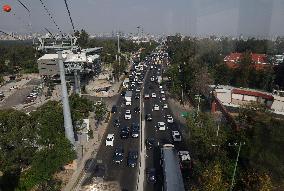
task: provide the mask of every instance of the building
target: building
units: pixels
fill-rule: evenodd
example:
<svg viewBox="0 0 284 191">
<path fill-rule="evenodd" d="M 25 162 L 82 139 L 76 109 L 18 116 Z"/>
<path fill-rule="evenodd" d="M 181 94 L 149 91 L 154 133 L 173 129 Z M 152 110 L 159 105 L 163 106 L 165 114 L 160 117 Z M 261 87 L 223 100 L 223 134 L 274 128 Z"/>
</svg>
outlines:
<svg viewBox="0 0 284 191">
<path fill-rule="evenodd" d="M 247 104 L 251 102 L 255 102 L 263 104 L 273 112 L 279 114 L 284 115 L 284 93 L 282 94 L 277 91 L 272 94 L 272 93 L 265 92 L 251 89 L 237 88 L 231 86 L 227 86 L 219 85 L 214 88 L 214 92 L 216 96 L 224 106 L 235 107 L 239 107 L 243 105 Z"/>
<path fill-rule="evenodd" d="M 268 58 L 266 54 L 261 54 L 251 53 L 252 64 L 253 64 L 256 70 L 260 70 L 266 68 L 268 66 L 269 66 Z M 224 61 L 229 68 L 237 68 L 240 62 L 243 57 L 243 53 L 231 53 L 225 57 L 224 60 Z"/>
<path fill-rule="evenodd" d="M 71 74 L 75 69 L 79 71 L 81 72 L 79 73 L 88 73 L 95 72 L 99 70 L 101 63 L 100 56 L 98 53 L 103 49 L 101 48 L 90 48 L 88 49 L 84 49 L 80 51 L 76 52 L 69 50 L 63 50 L 62 53 L 63 60 L 65 68 L 66 74 Z M 58 54 L 45 54 L 37 60 L 39 72 L 40 75 L 45 76 L 51 76 L 59 75 Z"/>
</svg>

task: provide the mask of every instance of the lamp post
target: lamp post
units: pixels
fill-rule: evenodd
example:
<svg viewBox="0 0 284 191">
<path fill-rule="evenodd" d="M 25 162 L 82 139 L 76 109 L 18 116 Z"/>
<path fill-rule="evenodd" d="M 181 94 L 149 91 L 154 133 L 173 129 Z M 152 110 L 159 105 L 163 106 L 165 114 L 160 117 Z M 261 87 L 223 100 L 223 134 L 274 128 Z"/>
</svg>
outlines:
<svg viewBox="0 0 284 191">
<path fill-rule="evenodd" d="M 230 143 L 229 146 L 238 146 L 238 152 L 234 167 L 234 169 L 231 181 L 230 190 L 231 191 L 233 190 L 235 179 L 236 170 L 238 162 L 239 156 L 241 150 L 241 146 L 244 145 L 245 145 L 245 143 L 241 143 L 240 141 L 239 145 L 236 143 L 232 145 Z"/>
</svg>

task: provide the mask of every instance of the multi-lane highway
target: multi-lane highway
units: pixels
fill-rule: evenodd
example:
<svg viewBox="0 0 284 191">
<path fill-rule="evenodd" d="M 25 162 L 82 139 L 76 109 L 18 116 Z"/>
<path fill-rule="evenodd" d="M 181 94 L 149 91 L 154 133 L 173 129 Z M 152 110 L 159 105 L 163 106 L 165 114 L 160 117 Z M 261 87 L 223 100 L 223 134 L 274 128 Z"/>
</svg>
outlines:
<svg viewBox="0 0 284 191">
<path fill-rule="evenodd" d="M 166 143 L 174 144 L 178 150 L 183 148 L 182 142 L 174 142 L 172 136 L 172 131 L 177 130 L 180 132 L 181 125 L 177 123 L 175 119 L 173 119 L 174 123 L 168 123 L 166 116 L 169 115 L 173 116 L 170 108 L 164 108 L 164 105 L 167 104 L 167 87 L 160 85 L 158 77 L 162 75 L 162 71 L 163 69 L 160 64 L 155 64 L 152 60 L 145 62 L 147 66 L 141 71 L 141 75 L 136 75 L 137 69 L 134 67 L 138 65 L 138 63 L 134 64 L 133 68 L 130 72 L 130 82 L 128 91 L 132 91 L 132 104 L 126 106 L 124 96 L 120 96 L 116 105 L 118 110 L 112 115 L 100 148 L 94 161 L 96 161 L 92 167 L 90 167 L 83 182 L 86 183 L 94 176 L 100 176 L 109 181 L 118 181 L 122 190 L 134 191 L 136 190 L 138 176 L 139 162 L 143 156 L 139 156 L 136 167 L 130 167 L 127 165 L 128 151 L 140 151 L 141 142 L 145 142 L 149 138 L 154 140 L 154 147 L 149 149 L 143 148 L 141 149 L 145 149 L 145 169 L 155 169 L 156 178 L 155 183 L 151 183 L 148 179 L 146 172 L 139 172 L 144 174 L 144 190 L 150 191 L 162 190 L 163 184 L 163 172 L 162 167 L 160 164 L 160 146 Z M 126 127 L 130 128 L 132 124 L 136 124 L 140 125 L 140 131 L 144 131 L 144 135 L 143 140 L 140 140 L 140 134 L 138 138 L 132 138 L 130 134 L 128 138 L 124 139 L 120 138 L 121 129 Z M 115 163 L 113 158 L 115 149 L 122 146 L 124 152 L 123 161 L 119 164 Z M 114 134 L 113 146 L 106 146 L 106 138 L 108 134 Z M 160 130 L 157 126 L 159 122 L 165 122 L 166 130 Z M 125 119 L 126 110 L 130 110 L 131 114 L 131 119 Z M 140 116 L 140 112 L 135 112 L 136 108 L 141 107 L 143 115 Z M 152 120 L 148 121 L 145 119 L 147 114 L 151 114 Z M 141 126 L 141 119 L 145 121 L 145 125 L 143 129 Z M 120 125 L 116 126 L 114 122 L 118 118 Z M 103 172 L 98 172 L 98 161 L 101 168 Z M 154 105 L 158 105 L 159 110 L 154 110 Z M 149 97 L 145 97 L 148 93 Z"/>
</svg>

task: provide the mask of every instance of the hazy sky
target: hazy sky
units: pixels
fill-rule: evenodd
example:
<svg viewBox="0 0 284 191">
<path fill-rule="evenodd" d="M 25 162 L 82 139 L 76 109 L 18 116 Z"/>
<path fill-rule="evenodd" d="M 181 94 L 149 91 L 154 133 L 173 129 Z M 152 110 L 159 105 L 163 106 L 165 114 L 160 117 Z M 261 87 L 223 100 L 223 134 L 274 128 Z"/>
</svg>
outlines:
<svg viewBox="0 0 284 191">
<path fill-rule="evenodd" d="M 180 33 L 184 34 L 205 35 L 211 34 L 220 35 L 230 35 L 261 36 L 284 35 L 284 0 L 67 0 L 76 29 L 84 28 L 90 33 L 110 32 L 119 30 L 125 32 L 136 32 L 138 24 L 143 26 L 145 33 L 160 33 L 171 34 Z M 10 4 L 13 9 L 11 13 L 5 13 L 1 10 L 0 19 L 0 29 L 9 32 L 29 32 L 27 25 L 31 21 L 33 31 L 44 31 L 44 26 L 54 32 L 57 32 L 56 28 L 49 18 L 39 0 L 21 0 L 31 11 L 31 16 L 29 19 L 28 12 L 15 0 L 0 0 L 1 6 L 4 4 Z M 54 17 L 56 22 L 64 32 L 71 32 L 71 26 L 63 0 L 42 0 L 46 5 Z"/>
</svg>

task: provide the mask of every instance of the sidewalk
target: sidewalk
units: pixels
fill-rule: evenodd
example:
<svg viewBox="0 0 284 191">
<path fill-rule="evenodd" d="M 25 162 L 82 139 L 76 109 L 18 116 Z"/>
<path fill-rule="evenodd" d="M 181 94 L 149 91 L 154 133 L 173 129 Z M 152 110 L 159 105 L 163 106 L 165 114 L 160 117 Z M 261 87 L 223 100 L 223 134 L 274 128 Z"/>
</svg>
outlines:
<svg viewBox="0 0 284 191">
<path fill-rule="evenodd" d="M 90 117 L 90 127 L 93 131 L 94 138 L 89 140 L 89 142 L 85 145 L 84 146 L 85 152 L 82 159 L 79 161 L 77 165 L 78 165 L 77 168 L 72 175 L 72 176 L 69 180 L 67 185 L 65 185 L 64 189 L 61 189 L 65 191 L 70 191 L 80 187 L 81 185 L 82 178 L 85 174 L 84 167 L 85 167 L 85 163 L 88 159 L 93 158 L 95 158 L 98 150 L 100 146 L 101 140 L 105 132 L 108 125 L 108 123 L 104 123 L 100 124 L 98 128 L 95 128 L 95 121 L 93 117 L 94 116 Z"/>
</svg>

